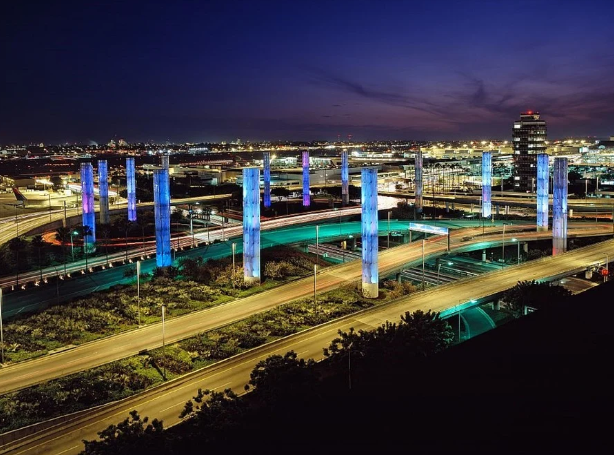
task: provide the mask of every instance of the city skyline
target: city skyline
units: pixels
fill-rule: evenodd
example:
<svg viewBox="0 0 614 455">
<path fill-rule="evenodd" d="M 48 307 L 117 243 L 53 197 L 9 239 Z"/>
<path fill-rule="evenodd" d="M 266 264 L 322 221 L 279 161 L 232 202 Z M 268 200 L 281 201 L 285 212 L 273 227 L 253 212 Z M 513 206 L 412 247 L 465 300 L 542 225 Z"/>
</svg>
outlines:
<svg viewBox="0 0 614 455">
<path fill-rule="evenodd" d="M 607 1 L 581 2 L 522 1 L 506 4 L 477 1 L 459 4 L 449 1 L 420 4 L 361 2 L 269 2 L 257 5 L 241 2 L 180 3 L 144 2 L 83 5 L 76 2 L 39 6 L 35 9 L 13 4 L 1 33 L 4 42 L 5 82 L 0 90 L 6 107 L 0 115 L 0 143 L 104 143 L 113 138 L 125 138 L 130 142 L 218 142 L 240 138 L 245 141 L 280 140 L 345 140 L 350 134 L 355 141 L 395 139 L 436 140 L 511 137 L 510 123 L 523 111 L 537 110 L 548 123 L 550 137 L 590 136 L 607 137 L 613 134 L 614 96 L 609 79 L 614 68 L 613 35 L 608 20 L 614 9 Z"/>
</svg>

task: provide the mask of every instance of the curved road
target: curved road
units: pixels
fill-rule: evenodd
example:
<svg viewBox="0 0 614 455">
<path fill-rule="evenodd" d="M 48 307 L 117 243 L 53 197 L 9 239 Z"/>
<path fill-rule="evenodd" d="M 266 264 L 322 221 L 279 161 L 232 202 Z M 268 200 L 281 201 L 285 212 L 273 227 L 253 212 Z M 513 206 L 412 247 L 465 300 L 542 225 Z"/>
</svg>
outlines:
<svg viewBox="0 0 614 455">
<path fill-rule="evenodd" d="M 445 312 L 472 299 L 495 294 L 511 287 L 519 280 L 542 279 L 567 272 L 597 261 L 605 254 L 614 255 L 614 239 L 557 256 L 545 258 L 437 287 L 332 322 L 300 333 L 255 349 L 127 399 L 81 413 L 61 423 L 26 438 L 20 443 L 8 447 L 4 453 L 24 455 L 45 454 L 53 455 L 78 453 L 83 447 L 81 440 L 97 438 L 97 432 L 124 419 L 130 411 L 136 409 L 141 415 L 164 420 L 166 428 L 180 421 L 178 415 L 186 401 L 193 396 L 198 388 L 222 390 L 231 387 L 239 394 L 249 379 L 249 373 L 257 362 L 273 354 L 282 354 L 293 349 L 300 357 L 319 359 L 323 357 L 322 348 L 327 347 L 340 329 L 346 331 L 350 328 L 370 330 L 387 321 L 397 321 L 405 311 L 430 310 Z M 429 242 L 431 247 L 437 243 Z"/>
<path fill-rule="evenodd" d="M 161 322 L 78 346 L 73 349 L 4 367 L 0 371 L 0 394 L 97 366 L 136 354 L 143 350 L 161 346 Z M 268 291 L 211 308 L 168 320 L 165 324 L 166 343 L 172 343 L 204 331 L 213 329 L 270 309 L 296 299 L 311 296 L 313 292 L 313 278 L 307 277 Z M 391 274 L 408 263 L 422 259 L 422 242 L 415 242 L 386 250 L 379 253 L 379 270 L 381 278 Z M 327 268 L 320 273 L 317 280 L 318 292 L 325 292 L 361 278 L 361 261 L 354 261 Z M 453 249 L 462 250 L 496 246 L 502 240 L 499 234 L 481 236 L 482 228 L 470 228 L 452 232 Z M 447 240 L 443 237 L 434 237 L 425 241 L 425 256 L 442 254 L 447 248 Z M 516 232 L 515 237 L 525 240 L 547 238 L 552 234 L 548 232 L 532 232 Z M 595 230 L 587 230 L 588 235 L 595 235 Z M 472 240 L 466 240 L 471 235 L 478 236 Z M 498 227 L 490 227 L 489 230 L 496 231 Z"/>
</svg>

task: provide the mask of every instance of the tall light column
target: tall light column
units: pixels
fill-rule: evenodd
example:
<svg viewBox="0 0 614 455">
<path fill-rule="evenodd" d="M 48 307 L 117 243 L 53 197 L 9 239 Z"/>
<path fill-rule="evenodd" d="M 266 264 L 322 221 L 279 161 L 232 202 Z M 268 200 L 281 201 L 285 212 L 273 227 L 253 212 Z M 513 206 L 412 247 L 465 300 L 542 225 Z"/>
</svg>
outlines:
<svg viewBox="0 0 614 455">
<path fill-rule="evenodd" d="M 554 162 L 553 177 L 553 221 L 552 225 L 553 239 L 553 256 L 567 251 L 567 205 L 568 183 L 568 167 L 566 158 L 555 158 Z"/>
<path fill-rule="evenodd" d="M 260 283 L 260 278 L 260 188 L 259 184 L 260 180 L 260 173 L 258 168 L 243 168 L 243 256 L 244 280 L 248 283 Z"/>
<path fill-rule="evenodd" d="M 491 210 L 491 198 L 492 176 L 492 156 L 491 152 L 483 152 L 482 155 L 482 218 L 490 218 L 492 213 Z"/>
<path fill-rule="evenodd" d="M 107 160 L 98 160 L 98 169 L 99 191 L 100 213 L 100 224 L 110 224 L 109 204 L 108 185 L 108 175 Z"/>
<path fill-rule="evenodd" d="M 310 186 L 309 163 L 309 151 L 303 151 L 302 154 L 303 183 L 303 206 L 306 207 L 310 206 Z"/>
<path fill-rule="evenodd" d="M 263 202 L 265 208 L 270 208 L 271 204 L 271 191 L 270 184 L 271 186 L 270 169 L 270 152 L 264 152 L 263 157 L 263 171 L 264 185 Z"/>
<path fill-rule="evenodd" d="M 153 184 L 154 190 L 154 215 L 156 239 L 156 263 L 157 267 L 167 267 L 172 264 L 171 249 L 170 226 L 170 186 L 168 169 L 156 169 L 154 172 L 154 180 Z"/>
<path fill-rule="evenodd" d="M 136 194 L 135 171 L 135 162 L 134 158 L 126 158 L 126 168 L 127 190 L 128 214 L 128 221 L 134 222 L 137 218 L 136 211 Z"/>
<path fill-rule="evenodd" d="M 378 298 L 378 285 L 379 281 L 378 272 L 378 226 L 377 169 L 369 168 L 363 168 L 361 172 L 361 223 L 362 245 L 362 288 L 363 296 L 369 298 Z"/>
<path fill-rule="evenodd" d="M 87 227 L 89 229 L 83 240 L 84 251 L 90 253 L 95 251 L 95 243 L 96 239 L 95 232 L 96 227 L 95 222 L 94 195 L 93 168 L 91 163 L 82 163 L 80 169 L 81 186 L 82 196 L 82 225 Z"/>
<path fill-rule="evenodd" d="M 170 166 L 169 158 L 170 160 L 170 158 L 168 154 L 164 154 L 162 155 L 161 156 L 161 167 L 168 170 Z"/>
<path fill-rule="evenodd" d="M 537 155 L 537 231 L 548 231 L 548 207 L 549 199 L 548 201 L 549 185 L 549 158 L 547 154 L 543 153 Z"/>
<path fill-rule="evenodd" d="M 423 160 L 422 151 L 417 151 L 415 158 L 415 208 L 417 213 L 422 213 L 423 209 Z"/>
<path fill-rule="evenodd" d="M 346 207 L 349 203 L 349 165 L 348 152 L 344 150 L 341 155 L 341 171 L 342 193 L 342 205 Z"/>
</svg>

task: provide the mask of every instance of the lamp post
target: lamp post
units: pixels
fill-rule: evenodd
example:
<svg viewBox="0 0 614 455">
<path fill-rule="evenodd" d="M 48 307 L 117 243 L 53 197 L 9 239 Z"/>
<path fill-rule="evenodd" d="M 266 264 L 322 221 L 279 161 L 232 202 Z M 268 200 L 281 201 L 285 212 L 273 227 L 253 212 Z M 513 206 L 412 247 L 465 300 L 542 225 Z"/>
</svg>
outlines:
<svg viewBox="0 0 614 455">
<path fill-rule="evenodd" d="M 192 237 L 192 248 L 194 248 L 195 244 L 194 234 L 193 229 L 193 215 L 191 205 L 188 205 L 188 211 L 190 218 L 190 234 Z"/>
<path fill-rule="evenodd" d="M 606 254 L 606 260 L 605 267 L 606 273 L 604 276 L 604 283 L 606 282 L 609 275 L 609 255 Z"/>
<path fill-rule="evenodd" d="M 72 262 L 74 262 L 74 250 L 73 235 L 77 235 L 77 232 L 70 231 L 71 245 L 71 252 Z"/>
<path fill-rule="evenodd" d="M 441 263 L 440 261 L 437 268 L 437 280 L 439 284 L 440 282 L 440 269 L 442 264 Z"/>
<path fill-rule="evenodd" d="M 136 265 L 137 285 L 137 302 L 138 320 L 138 324 L 139 328 L 141 326 L 140 309 L 140 287 L 141 261 L 137 261 Z"/>
<path fill-rule="evenodd" d="M 425 239 L 422 239 L 422 290 L 426 289 L 425 288 L 425 249 L 424 251 L 425 245 Z"/>
<path fill-rule="evenodd" d="M 314 306 L 316 314 L 317 316 L 318 312 L 318 309 L 316 296 L 317 282 L 317 266 L 318 265 L 314 264 L 314 285 L 313 292 Z"/>
<path fill-rule="evenodd" d="M 505 254 L 504 250 L 505 246 L 505 226 L 509 224 L 507 223 L 503 223 L 502 240 L 502 260 L 504 264 L 505 262 Z"/>
<path fill-rule="evenodd" d="M 320 265 L 319 264 L 319 225 L 316 225 L 316 264 Z"/>
<path fill-rule="evenodd" d="M 51 208 L 50 194 L 48 191 L 48 204 L 49 220 L 51 223 L 52 219 Z"/>
<path fill-rule="evenodd" d="M 235 266 L 235 260 L 236 244 L 234 241 L 231 246 L 232 246 L 232 285 L 234 290 L 235 284 L 235 275 L 236 271 Z"/>
<path fill-rule="evenodd" d="M 387 214 L 388 221 L 388 225 L 387 242 L 387 249 L 391 248 L 390 247 L 390 223 L 391 211 L 388 211 L 388 216 Z"/>
<path fill-rule="evenodd" d="M 513 238 L 510 240 L 513 242 L 517 242 L 517 264 L 521 263 L 520 262 L 520 243 L 519 239 Z"/>
<path fill-rule="evenodd" d="M 0 287 L 0 354 L 1 352 L 0 359 L 0 364 L 4 364 L 4 346 L 3 335 L 2 314 L 2 301 L 3 299 L 2 290 Z"/>
<path fill-rule="evenodd" d="M 163 367 L 163 379 L 166 380 L 165 358 L 165 314 L 166 306 L 164 303 L 162 306 L 162 345 Z"/>
</svg>

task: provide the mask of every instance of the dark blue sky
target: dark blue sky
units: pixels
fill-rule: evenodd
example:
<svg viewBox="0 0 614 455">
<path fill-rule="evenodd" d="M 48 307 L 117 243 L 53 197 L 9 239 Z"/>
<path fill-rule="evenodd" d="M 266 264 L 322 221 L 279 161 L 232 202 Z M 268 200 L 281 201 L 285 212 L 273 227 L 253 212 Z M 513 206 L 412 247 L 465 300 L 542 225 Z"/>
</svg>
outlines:
<svg viewBox="0 0 614 455">
<path fill-rule="evenodd" d="M 214 1 L 120 2 L 18 2 L 0 14 L 1 65 L 0 114 L 0 143 L 95 141 L 101 143 L 120 137 L 130 141 L 308 140 L 345 138 L 351 133 L 354 139 L 424 139 L 509 138 L 512 122 L 523 109 L 539 110 L 548 122 L 551 138 L 577 135 L 614 136 L 614 1 L 408 1 L 316 1 L 246 1 L 218 0 Z"/>
</svg>

